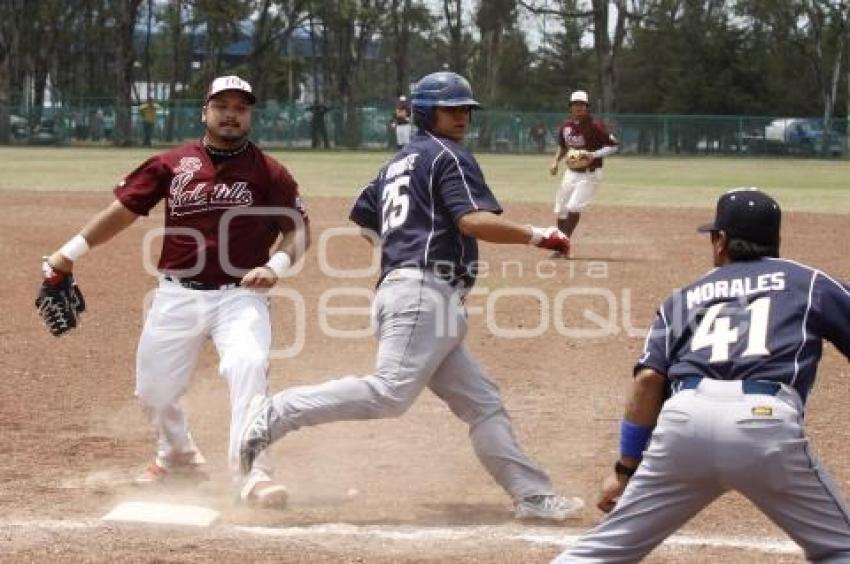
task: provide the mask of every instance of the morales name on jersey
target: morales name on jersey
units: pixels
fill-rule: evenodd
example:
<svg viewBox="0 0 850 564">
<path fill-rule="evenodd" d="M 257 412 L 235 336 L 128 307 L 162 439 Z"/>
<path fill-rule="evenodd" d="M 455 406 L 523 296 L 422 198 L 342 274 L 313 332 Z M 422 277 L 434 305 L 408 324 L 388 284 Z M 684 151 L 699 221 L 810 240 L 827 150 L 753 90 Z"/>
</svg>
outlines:
<svg viewBox="0 0 850 564">
<path fill-rule="evenodd" d="M 759 275 L 709 281 L 686 290 L 687 309 L 691 309 L 704 303 L 718 300 L 742 298 L 771 291 L 782 291 L 786 288 L 784 272 L 773 272 Z"/>
</svg>

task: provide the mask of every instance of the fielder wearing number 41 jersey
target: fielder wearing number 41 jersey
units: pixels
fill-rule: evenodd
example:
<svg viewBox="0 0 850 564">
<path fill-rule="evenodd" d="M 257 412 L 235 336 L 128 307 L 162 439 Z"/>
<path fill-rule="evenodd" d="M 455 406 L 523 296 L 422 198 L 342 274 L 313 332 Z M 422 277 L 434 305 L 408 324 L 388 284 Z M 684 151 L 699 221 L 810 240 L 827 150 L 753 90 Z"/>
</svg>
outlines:
<svg viewBox="0 0 850 564">
<path fill-rule="evenodd" d="M 645 349 L 635 368 L 635 380 L 621 429 L 621 457 L 605 484 L 598 507 L 612 513 L 559 558 L 556 562 L 637 562 L 710 502 L 729 490 L 739 491 L 802 547 L 809 561 L 850 563 L 850 508 L 836 483 L 810 452 L 803 425 L 804 404 L 812 388 L 824 338 L 833 343 L 844 356 L 850 359 L 850 288 L 821 271 L 778 257 L 781 212 L 774 199 L 756 189 L 739 189 L 725 193 L 718 201 L 716 221 L 699 229 L 710 233 L 716 269 L 667 298 L 648 334 Z"/>
<path fill-rule="evenodd" d="M 243 472 L 250 472 L 258 455 L 272 442 L 301 427 L 343 420 L 360 420 L 402 416 L 426 387 L 446 403 L 453 413 L 467 424 L 476 455 L 495 481 L 513 498 L 515 518 L 560 521 L 577 516 L 584 502 L 555 494 L 549 476 L 531 460 L 518 443 L 498 389 L 462 344 L 467 330 L 463 298 L 475 279 L 474 264 L 478 257 L 477 238 L 499 243 L 531 244 L 552 250 L 568 251 L 570 241 L 556 228 L 543 229 L 513 223 L 497 215 L 502 212 L 472 156 L 458 144 L 468 130 L 472 109 L 478 107 L 467 81 L 456 73 L 440 72 L 421 78 L 413 93 L 413 113 L 421 133 L 386 165 L 358 197 L 350 217 L 382 246 L 382 270 L 374 305 L 379 345 L 374 373 L 363 376 L 347 376 L 316 385 L 286 389 L 269 399 L 258 396 L 254 402 L 248 424 L 243 432 L 240 452 Z"/>
<path fill-rule="evenodd" d="M 795 262 L 776 258 L 767 258 L 757 261 L 735 262 L 709 273 L 700 280 L 677 293 L 663 305 L 653 326 L 640 364 L 666 374 L 672 383 L 693 375 L 720 380 L 743 380 L 754 379 L 781 383 L 793 388 L 805 403 L 813 384 L 822 349 L 820 336 L 832 341 L 844 354 L 850 356 L 850 306 L 847 289 L 829 275 Z"/>
</svg>

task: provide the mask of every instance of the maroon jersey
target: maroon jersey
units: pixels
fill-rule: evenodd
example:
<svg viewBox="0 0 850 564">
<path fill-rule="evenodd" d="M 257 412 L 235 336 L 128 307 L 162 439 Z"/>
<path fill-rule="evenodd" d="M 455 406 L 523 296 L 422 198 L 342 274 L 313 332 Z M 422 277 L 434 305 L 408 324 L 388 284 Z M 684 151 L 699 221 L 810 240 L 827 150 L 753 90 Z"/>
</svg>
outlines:
<svg viewBox="0 0 850 564">
<path fill-rule="evenodd" d="M 565 149 L 584 149 L 590 151 L 595 151 L 607 146 L 617 146 L 618 142 L 614 136 L 609 133 L 603 124 L 589 117 L 582 121 L 569 119 L 561 126 L 558 137 L 559 146 Z M 591 162 L 587 169 L 592 171 L 603 166 L 602 158 L 597 158 Z"/>
<path fill-rule="evenodd" d="M 270 247 L 282 230 L 292 229 L 293 223 L 267 213 L 262 215 L 247 209 L 244 215 L 233 208 L 282 207 L 298 212 L 306 222 L 307 215 L 300 198 L 297 184 L 285 168 L 249 142 L 244 151 L 214 164 L 201 142 L 197 141 L 176 148 L 149 159 L 125 178 L 114 190 L 115 196 L 129 211 L 145 216 L 161 199 L 165 199 L 165 233 L 158 267 L 161 272 L 210 284 L 228 284 L 239 280 L 248 270 L 268 262 Z M 223 233 L 227 241 L 221 241 L 219 232 L 223 216 L 227 211 L 230 219 Z"/>
</svg>

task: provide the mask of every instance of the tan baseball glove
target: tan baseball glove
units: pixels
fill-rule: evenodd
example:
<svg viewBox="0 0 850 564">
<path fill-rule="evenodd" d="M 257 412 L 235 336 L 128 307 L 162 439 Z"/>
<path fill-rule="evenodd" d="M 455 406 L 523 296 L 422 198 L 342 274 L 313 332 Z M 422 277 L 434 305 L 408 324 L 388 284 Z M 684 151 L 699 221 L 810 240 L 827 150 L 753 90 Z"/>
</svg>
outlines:
<svg viewBox="0 0 850 564">
<path fill-rule="evenodd" d="M 566 164 L 569 169 L 581 169 L 587 167 L 593 160 L 592 154 L 588 151 L 583 149 L 568 149 L 566 157 Z"/>
</svg>

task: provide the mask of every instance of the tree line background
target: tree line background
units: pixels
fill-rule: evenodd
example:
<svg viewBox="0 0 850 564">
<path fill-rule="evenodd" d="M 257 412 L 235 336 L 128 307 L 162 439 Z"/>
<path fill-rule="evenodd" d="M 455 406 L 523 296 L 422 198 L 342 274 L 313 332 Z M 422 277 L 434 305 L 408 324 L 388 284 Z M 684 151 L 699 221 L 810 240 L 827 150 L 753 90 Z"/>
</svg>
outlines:
<svg viewBox="0 0 850 564">
<path fill-rule="evenodd" d="M 38 123 L 48 89 L 54 102 L 95 98 L 111 100 L 115 110 L 114 144 L 132 144 L 131 107 L 140 101 L 134 84 L 168 84 L 169 101 L 200 99 L 211 77 L 236 72 L 251 82 L 259 99 L 291 103 L 308 84 L 315 101 L 339 108 L 354 120 L 357 106 L 390 101 L 409 90 L 409 84 L 426 73 L 447 67 L 470 78 L 477 98 L 488 108 L 530 111 L 564 111 L 570 89 L 589 89 L 596 113 L 820 116 L 828 130 L 837 116 L 844 122 L 850 105 L 850 9 L 846 1 L 824 0 L 91 0 L 0 0 L 0 143 L 10 142 L 10 116 L 26 96 L 31 96 L 30 122 Z M 308 39 L 308 52 L 292 49 L 295 36 Z M 243 55 L 233 56 L 232 45 L 243 44 Z"/>
</svg>

